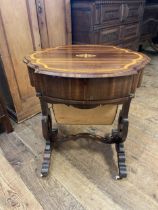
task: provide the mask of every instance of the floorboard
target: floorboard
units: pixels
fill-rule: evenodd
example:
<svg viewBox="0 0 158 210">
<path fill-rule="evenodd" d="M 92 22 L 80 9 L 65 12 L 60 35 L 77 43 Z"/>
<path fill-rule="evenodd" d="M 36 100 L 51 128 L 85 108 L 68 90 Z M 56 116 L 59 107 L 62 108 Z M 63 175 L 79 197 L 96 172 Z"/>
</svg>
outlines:
<svg viewBox="0 0 158 210">
<path fill-rule="evenodd" d="M 20 177 L 14 170 L 12 167 L 4 157 L 2 152 L 0 152 L 0 169 L 1 167 L 0 174 L 0 209 L 3 210 L 10 210 L 15 209 L 23 210 L 25 209 L 40 210 L 44 209 L 42 207 L 31 192 L 26 186 Z"/>
</svg>

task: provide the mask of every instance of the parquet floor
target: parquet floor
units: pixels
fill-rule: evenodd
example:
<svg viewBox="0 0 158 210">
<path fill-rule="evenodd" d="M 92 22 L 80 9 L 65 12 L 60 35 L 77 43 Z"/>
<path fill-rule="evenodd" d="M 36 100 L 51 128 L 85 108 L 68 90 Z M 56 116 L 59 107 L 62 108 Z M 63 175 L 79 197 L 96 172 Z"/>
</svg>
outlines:
<svg viewBox="0 0 158 210">
<path fill-rule="evenodd" d="M 44 141 L 41 133 L 40 114 L 20 124 L 14 124 L 15 131 L 8 135 L 4 133 L 0 135 L 0 210 L 24 209 L 33 210 L 81 210 L 85 209 L 94 210 L 126 209 L 143 210 L 158 210 L 158 57 L 153 55 L 151 63 L 146 67 L 142 87 L 137 90 L 136 96 L 132 103 L 129 116 L 130 123 L 129 130 L 129 134 L 125 145 L 128 170 L 128 178 L 120 181 L 116 181 L 112 178 L 117 174 L 117 161 L 114 146 L 104 145 L 91 140 L 85 141 L 83 138 L 76 142 L 70 141 L 60 145 L 53 151 L 50 175 L 46 178 L 40 178 L 40 169 L 44 145 Z M 69 133 L 88 132 L 103 135 L 111 129 L 111 126 L 60 126 L 60 132 Z"/>
</svg>

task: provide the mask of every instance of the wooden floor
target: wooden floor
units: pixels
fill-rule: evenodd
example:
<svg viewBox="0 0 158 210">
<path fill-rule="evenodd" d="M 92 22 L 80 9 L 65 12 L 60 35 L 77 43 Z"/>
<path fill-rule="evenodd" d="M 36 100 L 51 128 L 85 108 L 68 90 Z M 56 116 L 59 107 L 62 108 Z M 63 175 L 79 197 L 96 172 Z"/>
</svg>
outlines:
<svg viewBox="0 0 158 210">
<path fill-rule="evenodd" d="M 145 70 L 144 80 L 142 86 L 137 92 L 136 97 L 133 101 L 130 111 L 129 119 L 130 121 L 129 134 L 125 145 L 128 170 L 128 178 L 120 181 L 116 181 L 112 178 L 117 174 L 117 161 L 114 146 L 106 145 L 89 140 L 80 139 L 78 142 L 70 141 L 60 145 L 55 150 L 52 156 L 52 162 L 49 176 L 46 178 L 40 178 L 40 170 L 44 145 L 44 141 L 41 133 L 40 114 L 18 125 L 14 124 L 15 131 L 8 135 L 4 133 L 0 135 L 0 210 L 24 209 L 35 210 L 45 209 L 46 210 L 81 210 L 85 209 L 94 210 L 126 209 L 143 210 L 151 210 L 158 209 L 158 57 L 153 55 L 151 63 Z M 60 132 L 69 133 L 88 132 L 103 135 L 111 129 L 111 126 L 64 126 L 60 128 Z"/>
</svg>

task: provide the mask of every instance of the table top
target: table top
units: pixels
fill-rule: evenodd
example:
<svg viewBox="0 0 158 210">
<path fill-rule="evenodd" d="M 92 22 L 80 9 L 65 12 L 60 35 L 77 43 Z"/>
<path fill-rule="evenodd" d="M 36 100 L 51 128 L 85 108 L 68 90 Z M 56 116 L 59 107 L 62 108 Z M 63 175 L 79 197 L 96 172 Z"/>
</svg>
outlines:
<svg viewBox="0 0 158 210">
<path fill-rule="evenodd" d="M 150 60 L 146 55 L 133 51 L 113 46 L 105 45 L 67 45 L 69 46 L 64 46 L 52 48 L 45 49 L 40 51 L 36 51 L 29 55 L 25 57 L 24 62 L 26 62 L 28 66 L 35 69 L 36 73 L 49 75 L 62 77 L 87 78 L 101 78 L 123 76 L 136 74 L 140 69 L 141 71 Z"/>
</svg>

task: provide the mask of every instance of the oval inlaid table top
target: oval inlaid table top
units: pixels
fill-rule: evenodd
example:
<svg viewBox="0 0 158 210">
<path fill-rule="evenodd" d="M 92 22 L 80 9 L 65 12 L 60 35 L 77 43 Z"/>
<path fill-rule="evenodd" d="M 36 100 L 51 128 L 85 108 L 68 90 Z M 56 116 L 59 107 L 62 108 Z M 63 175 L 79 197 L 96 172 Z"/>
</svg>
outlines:
<svg viewBox="0 0 158 210">
<path fill-rule="evenodd" d="M 132 75 L 136 73 L 140 70 L 144 68 L 147 63 L 149 62 L 149 58 L 145 55 L 134 51 L 113 46 L 105 45 L 70 45 L 68 46 L 64 46 L 46 49 L 39 51 L 37 51 L 26 57 L 25 58 L 25 63 L 32 68 L 36 69 L 37 73 L 44 74 L 63 77 L 90 78 L 101 78 L 117 76 Z"/>
</svg>

